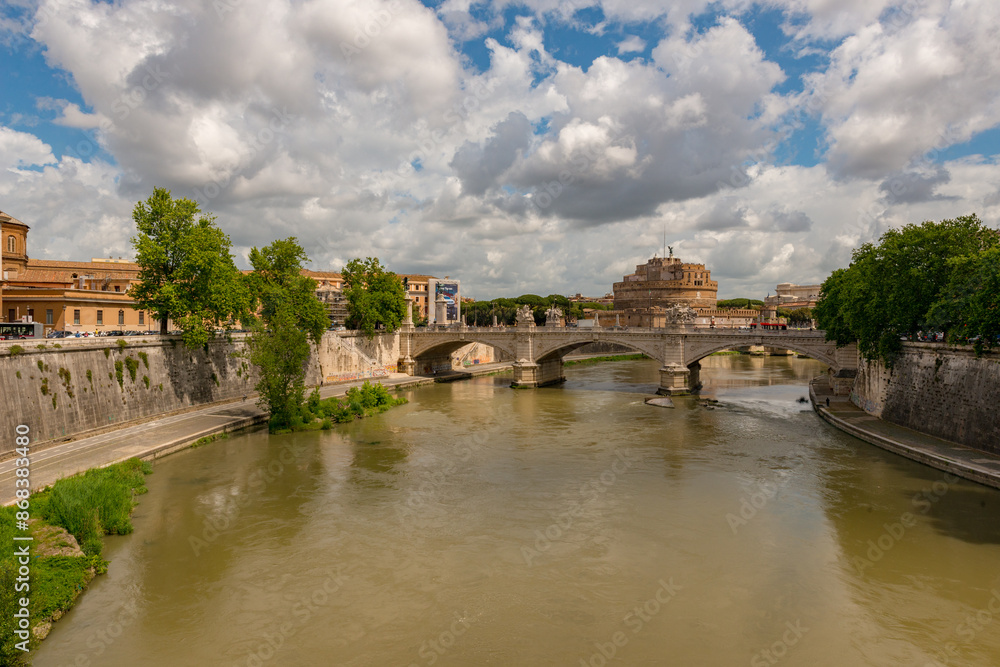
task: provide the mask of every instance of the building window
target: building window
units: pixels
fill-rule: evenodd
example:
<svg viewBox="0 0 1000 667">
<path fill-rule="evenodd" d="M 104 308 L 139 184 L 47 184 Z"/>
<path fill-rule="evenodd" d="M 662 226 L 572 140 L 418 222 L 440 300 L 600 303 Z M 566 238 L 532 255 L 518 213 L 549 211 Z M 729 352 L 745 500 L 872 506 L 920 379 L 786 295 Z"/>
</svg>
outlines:
<svg viewBox="0 0 1000 667">
<path fill-rule="evenodd" d="M 114 287 L 115 292 L 120 292 L 120 286 L 116 285 Z"/>
<path fill-rule="evenodd" d="M 124 311 L 120 310 L 118 314 L 118 324 L 122 327 L 125 323 L 125 318 Z"/>
<path fill-rule="evenodd" d="M 54 317 L 53 310 L 51 309 L 46 309 L 46 324 L 51 325 L 54 323 Z"/>
<path fill-rule="evenodd" d="M 16 240 L 13 235 L 9 235 L 7 239 L 7 251 L 10 253 L 16 253 Z"/>
<path fill-rule="evenodd" d="M 81 311 L 77 309 L 75 310 L 74 311 L 74 325 L 79 325 L 80 323 Z"/>
<path fill-rule="evenodd" d="M 101 310 L 97 310 L 96 313 L 97 320 L 96 323 L 99 327 L 103 325 L 103 311 Z"/>
<path fill-rule="evenodd" d="M 139 319 L 138 321 L 139 325 L 144 325 L 144 311 L 140 311 L 139 314 Z"/>
</svg>

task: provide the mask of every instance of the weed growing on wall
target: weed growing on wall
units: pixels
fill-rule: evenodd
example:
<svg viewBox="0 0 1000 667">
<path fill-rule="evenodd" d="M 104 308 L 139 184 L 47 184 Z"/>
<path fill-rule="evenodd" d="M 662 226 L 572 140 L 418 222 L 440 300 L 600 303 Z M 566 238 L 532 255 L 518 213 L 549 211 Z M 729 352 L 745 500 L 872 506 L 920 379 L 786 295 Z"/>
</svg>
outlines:
<svg viewBox="0 0 1000 667">
<path fill-rule="evenodd" d="M 138 360 L 130 356 L 125 359 L 124 363 L 129 373 L 132 382 L 136 382 L 137 371 L 139 364 Z"/>
</svg>

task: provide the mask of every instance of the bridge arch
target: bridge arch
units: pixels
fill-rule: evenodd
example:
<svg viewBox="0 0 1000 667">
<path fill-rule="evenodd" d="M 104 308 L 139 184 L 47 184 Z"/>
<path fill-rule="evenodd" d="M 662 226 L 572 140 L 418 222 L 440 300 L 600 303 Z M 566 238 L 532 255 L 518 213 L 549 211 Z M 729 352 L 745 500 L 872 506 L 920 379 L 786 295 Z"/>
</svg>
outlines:
<svg viewBox="0 0 1000 667">
<path fill-rule="evenodd" d="M 688 351 L 685 346 L 684 365 L 689 366 L 716 352 L 722 351 L 754 344 L 781 349 L 788 349 L 803 354 L 828 365 L 836 371 L 841 369 L 834 353 L 829 353 L 815 345 L 800 344 L 791 339 L 784 339 L 776 341 L 753 342 L 741 341 L 730 341 L 722 342 L 707 347 L 699 346 L 697 350 Z M 832 349 L 832 344 L 828 344 Z"/>
<path fill-rule="evenodd" d="M 466 335 L 460 339 L 444 340 L 437 339 L 423 340 L 415 340 L 410 350 L 410 354 L 414 360 L 431 356 L 442 356 L 449 355 L 460 348 L 473 343 L 477 343 L 499 349 L 513 359 L 517 358 L 513 340 L 497 340 L 489 336 Z"/>
<path fill-rule="evenodd" d="M 631 341 L 627 339 L 619 340 L 595 340 L 591 339 L 572 341 L 539 346 L 541 349 L 536 349 L 536 360 L 540 363 L 562 358 L 581 348 L 594 343 L 610 343 L 631 349 L 638 353 L 644 354 L 658 361 L 663 364 L 663 349 L 662 342 L 656 341 Z"/>
</svg>

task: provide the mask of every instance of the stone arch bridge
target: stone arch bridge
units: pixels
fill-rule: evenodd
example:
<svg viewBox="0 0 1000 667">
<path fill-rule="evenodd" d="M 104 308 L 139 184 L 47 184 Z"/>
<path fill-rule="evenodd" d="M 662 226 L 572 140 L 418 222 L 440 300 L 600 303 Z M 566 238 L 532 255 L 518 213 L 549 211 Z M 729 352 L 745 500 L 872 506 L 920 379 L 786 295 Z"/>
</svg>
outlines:
<svg viewBox="0 0 1000 667">
<path fill-rule="evenodd" d="M 673 325 L 662 328 L 590 329 L 539 326 L 523 323 L 513 327 L 454 327 L 419 330 L 405 322 L 400 332 L 400 358 L 397 369 L 412 375 L 428 360 L 440 358 L 469 343 L 480 343 L 500 349 L 513 358 L 513 386 L 539 387 L 564 381 L 563 357 L 590 343 L 603 342 L 619 344 L 645 354 L 661 363 L 659 392 L 665 395 L 687 393 L 700 387 L 700 360 L 714 352 L 746 346 L 763 346 L 797 351 L 826 364 L 831 368 L 831 380 L 835 393 L 842 394 L 849 392 L 857 369 L 857 350 L 855 344 L 839 348 L 832 342 L 826 342 L 824 331 L 806 330 L 749 330 L 696 328 L 690 325 Z"/>
</svg>

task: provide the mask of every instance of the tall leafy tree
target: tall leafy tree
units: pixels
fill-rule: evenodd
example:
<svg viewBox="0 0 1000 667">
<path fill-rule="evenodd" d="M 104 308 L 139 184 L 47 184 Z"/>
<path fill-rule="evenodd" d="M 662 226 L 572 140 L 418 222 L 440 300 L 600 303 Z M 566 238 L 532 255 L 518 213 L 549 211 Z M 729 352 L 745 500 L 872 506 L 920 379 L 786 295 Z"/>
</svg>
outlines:
<svg viewBox="0 0 1000 667">
<path fill-rule="evenodd" d="M 368 257 L 364 260 L 356 259 L 349 261 L 342 271 L 348 313 L 347 328 L 361 330 L 369 337 L 374 336 L 375 330 L 381 328 L 389 332 L 397 331 L 405 316 L 406 296 L 401 280 L 395 273 L 386 271 L 377 258 Z"/>
<path fill-rule="evenodd" d="M 277 241 L 262 249 L 252 248 L 249 257 L 254 270 L 246 279 L 249 288 L 259 301 L 260 321 L 255 324 L 248 342 L 249 360 L 257 367 L 259 378 L 256 388 L 260 396 L 259 404 L 270 413 L 271 430 L 282 429 L 292 425 L 300 413 L 304 400 L 306 370 L 311 352 L 310 341 L 318 343 L 328 323 L 326 309 L 315 295 L 316 281 L 300 273 L 308 258 L 295 237 Z"/>
<path fill-rule="evenodd" d="M 944 221 L 913 224 L 886 232 L 876 244 L 868 243 L 855 250 L 850 267 L 834 272 L 822 286 L 822 299 L 815 309 L 820 327 L 827 331 L 827 338 L 843 344 L 856 340 L 862 354 L 869 359 L 881 359 L 890 366 L 901 348 L 901 339 L 933 326 L 935 318 L 940 321 L 955 314 L 940 306 L 935 317 L 931 317 L 932 309 L 944 296 L 949 285 L 955 284 L 957 273 L 965 270 L 960 257 L 974 257 L 997 244 L 997 232 L 986 227 L 974 214 Z"/>
<path fill-rule="evenodd" d="M 1000 334 L 1000 248 L 992 247 L 978 254 L 953 259 L 951 263 L 951 277 L 940 298 L 932 307 L 928 318 L 935 327 L 945 331 L 950 341 L 959 343 L 972 342 L 978 354 L 997 345 Z"/>
<path fill-rule="evenodd" d="M 215 328 L 228 328 L 233 321 L 248 319 L 250 298 L 230 251 L 230 239 L 214 223 L 214 216 L 202 214 L 196 202 L 184 198 L 172 199 L 170 191 L 156 187 L 152 196 L 136 204 L 132 216 L 138 232 L 131 240 L 140 269 L 139 283 L 130 288 L 129 293 L 136 302 L 137 309 L 150 310 L 161 322 L 161 333 L 167 333 L 167 321 L 170 317 L 183 331 L 185 343 L 192 348 L 205 344 Z"/>
</svg>

